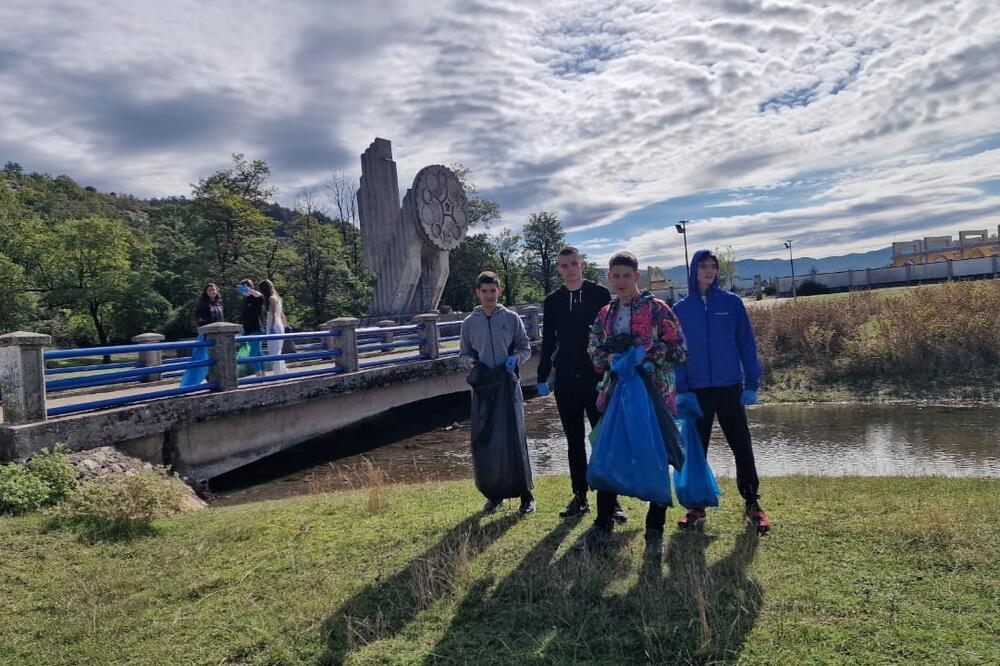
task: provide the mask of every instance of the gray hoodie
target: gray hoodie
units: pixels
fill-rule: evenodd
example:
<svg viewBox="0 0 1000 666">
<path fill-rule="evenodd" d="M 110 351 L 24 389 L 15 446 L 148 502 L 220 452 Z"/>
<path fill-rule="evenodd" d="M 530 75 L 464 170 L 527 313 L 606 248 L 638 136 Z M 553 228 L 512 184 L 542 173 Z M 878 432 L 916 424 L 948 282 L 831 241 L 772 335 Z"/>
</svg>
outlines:
<svg viewBox="0 0 1000 666">
<path fill-rule="evenodd" d="M 491 316 L 487 316 L 481 306 L 477 306 L 474 310 L 462 323 L 459 362 L 466 367 L 472 367 L 476 361 L 480 361 L 489 367 L 494 368 L 503 365 L 509 355 L 517 355 L 519 365 L 530 359 L 532 353 L 529 341 L 520 315 L 498 304 Z"/>
</svg>

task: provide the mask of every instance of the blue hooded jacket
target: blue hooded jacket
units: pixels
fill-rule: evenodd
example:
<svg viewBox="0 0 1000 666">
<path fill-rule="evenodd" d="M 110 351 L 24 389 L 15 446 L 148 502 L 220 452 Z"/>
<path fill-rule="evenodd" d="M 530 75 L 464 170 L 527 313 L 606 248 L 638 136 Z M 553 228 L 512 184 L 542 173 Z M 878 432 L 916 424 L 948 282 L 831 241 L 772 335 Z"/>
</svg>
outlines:
<svg viewBox="0 0 1000 666">
<path fill-rule="evenodd" d="M 697 269 L 699 262 L 710 250 L 698 250 L 693 256 L 689 270 L 688 295 L 675 304 L 673 309 L 680 322 L 687 342 L 688 350 L 686 361 L 675 367 L 677 392 L 681 393 L 704 388 L 741 384 L 747 389 L 757 390 L 761 373 L 754 334 L 744 305 L 740 297 L 719 287 L 718 276 L 706 293 L 707 301 L 703 299 L 698 288 Z"/>
</svg>

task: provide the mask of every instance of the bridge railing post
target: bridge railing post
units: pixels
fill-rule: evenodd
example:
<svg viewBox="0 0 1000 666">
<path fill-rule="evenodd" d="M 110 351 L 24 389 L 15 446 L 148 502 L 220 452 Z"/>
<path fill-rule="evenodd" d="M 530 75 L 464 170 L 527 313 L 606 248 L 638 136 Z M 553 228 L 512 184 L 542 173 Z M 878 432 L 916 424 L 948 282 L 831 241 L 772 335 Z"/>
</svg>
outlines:
<svg viewBox="0 0 1000 666">
<path fill-rule="evenodd" d="M 394 343 L 394 333 L 390 331 L 382 334 L 382 344 L 386 345 L 390 345 Z M 382 320 L 377 322 L 377 326 L 381 328 L 395 327 L 397 323 L 393 320 Z M 390 353 L 393 349 L 387 349 L 382 351 L 385 353 Z"/>
<path fill-rule="evenodd" d="M 162 350 L 145 350 L 138 353 L 140 366 L 145 367 L 154 367 L 162 364 L 162 359 L 163 355 Z M 157 333 L 143 333 L 133 337 L 132 342 L 138 344 L 143 344 L 158 343 L 165 340 L 165 336 Z M 160 374 L 144 375 L 140 380 L 140 383 L 147 383 L 159 381 L 162 378 Z"/>
<path fill-rule="evenodd" d="M 2 392 L 3 422 L 10 424 L 17 424 L 43 421 L 47 419 L 44 371 L 44 347 L 51 344 L 52 338 L 47 335 L 29 332 L 13 332 L 0 337 L 0 392 Z"/>
<path fill-rule="evenodd" d="M 224 322 L 216 322 L 198 328 L 198 333 L 208 340 L 214 340 L 215 344 L 209 348 L 209 358 L 215 361 L 215 364 L 209 367 L 208 380 L 218 384 L 217 391 L 229 391 L 238 389 L 237 354 L 237 349 L 235 337 L 243 331 L 242 325 Z"/>
<path fill-rule="evenodd" d="M 356 330 L 360 322 L 357 318 L 344 317 L 332 319 L 323 326 L 333 334 L 324 339 L 327 350 L 340 350 L 341 354 L 336 359 L 337 366 L 342 367 L 345 372 L 356 372 L 359 368 L 358 362 L 357 339 Z"/>
<path fill-rule="evenodd" d="M 423 340 L 420 345 L 420 353 L 429 359 L 435 359 L 439 358 L 439 330 L 437 326 L 437 322 L 439 318 L 439 314 L 434 312 L 416 315 L 412 321 L 417 325 L 422 327 L 418 332 L 418 337 Z"/>
<path fill-rule="evenodd" d="M 541 339 L 541 324 L 539 316 L 540 309 L 538 306 L 530 305 L 521 308 L 520 312 L 523 318 L 527 335 L 530 341 L 537 341 Z"/>
</svg>

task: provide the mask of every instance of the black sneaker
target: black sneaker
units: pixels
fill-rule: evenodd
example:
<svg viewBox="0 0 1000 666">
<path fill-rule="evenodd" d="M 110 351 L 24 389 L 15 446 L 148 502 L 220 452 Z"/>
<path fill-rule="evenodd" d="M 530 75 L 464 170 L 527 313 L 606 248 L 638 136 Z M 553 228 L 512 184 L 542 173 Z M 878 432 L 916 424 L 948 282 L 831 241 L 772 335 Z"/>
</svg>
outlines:
<svg viewBox="0 0 1000 666">
<path fill-rule="evenodd" d="M 664 559 L 667 553 L 664 543 L 663 532 L 659 530 L 650 529 L 646 529 L 645 534 L 645 542 L 644 557 L 652 559 Z"/>
<path fill-rule="evenodd" d="M 589 511 L 590 509 L 589 503 L 585 495 L 584 496 L 574 495 L 573 497 L 567 505 L 558 515 L 562 518 L 568 518 L 576 516 Z"/>
<path fill-rule="evenodd" d="M 534 499 L 530 498 L 525 498 L 521 500 L 521 502 L 518 511 L 519 514 L 524 515 L 534 513 L 536 509 L 536 505 Z"/>
<path fill-rule="evenodd" d="M 595 553 L 604 550 L 610 546 L 612 539 L 612 533 L 611 529 L 595 524 L 581 536 L 573 546 L 572 550 L 576 552 L 582 552 Z"/>
<path fill-rule="evenodd" d="M 483 506 L 483 512 L 487 514 L 492 514 L 496 512 L 498 508 L 502 505 L 504 499 L 495 499 L 497 500 L 488 499 Z"/>
<path fill-rule="evenodd" d="M 616 500 L 616 502 L 612 518 L 615 522 L 619 524 L 623 524 L 627 522 L 628 518 L 628 514 L 624 511 L 620 504 Z"/>
</svg>

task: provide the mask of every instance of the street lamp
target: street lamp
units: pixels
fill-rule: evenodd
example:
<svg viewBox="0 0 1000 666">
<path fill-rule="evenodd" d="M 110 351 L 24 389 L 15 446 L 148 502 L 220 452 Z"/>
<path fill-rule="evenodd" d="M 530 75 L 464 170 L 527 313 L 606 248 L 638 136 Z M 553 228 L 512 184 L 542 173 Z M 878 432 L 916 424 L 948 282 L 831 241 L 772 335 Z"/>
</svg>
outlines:
<svg viewBox="0 0 1000 666">
<path fill-rule="evenodd" d="M 792 284 L 792 289 L 793 299 L 797 299 L 795 280 L 794 263 L 792 252 L 792 245 L 793 241 L 790 239 L 784 242 L 785 247 L 789 250 L 790 261 L 792 277 L 791 276 Z"/>
<path fill-rule="evenodd" d="M 682 234 L 684 238 L 685 260 L 686 273 L 690 273 L 690 268 L 688 256 L 688 252 L 686 232 L 686 224 L 690 221 L 686 220 L 682 220 L 675 224 L 675 228 L 678 233 Z"/>
</svg>

